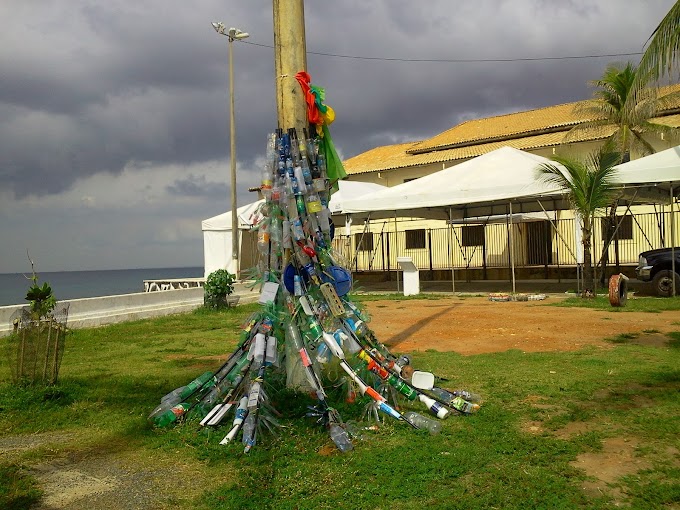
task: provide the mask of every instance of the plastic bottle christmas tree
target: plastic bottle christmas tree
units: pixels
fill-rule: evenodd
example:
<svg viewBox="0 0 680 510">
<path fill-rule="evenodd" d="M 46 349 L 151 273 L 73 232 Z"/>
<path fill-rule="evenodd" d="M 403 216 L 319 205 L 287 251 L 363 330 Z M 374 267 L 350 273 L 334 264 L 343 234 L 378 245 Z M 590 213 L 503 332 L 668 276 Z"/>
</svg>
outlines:
<svg viewBox="0 0 680 510">
<path fill-rule="evenodd" d="M 262 307 L 243 328 L 237 347 L 221 367 L 166 395 L 148 419 L 157 426 L 166 426 L 193 414 L 206 426 L 219 426 L 233 408 L 234 417 L 222 444 L 233 441 L 241 431 L 245 453 L 255 446 L 258 434 L 265 429 L 273 430 L 278 424 L 266 392 L 268 376 L 272 371 L 285 372 L 286 385 L 297 390 L 314 394 L 318 402 L 307 415 L 318 417 L 318 422 L 328 428 L 332 440 L 342 453 L 352 449 L 351 440 L 339 414 L 332 406 L 324 387 L 325 373 L 330 365 L 345 373 L 348 386 L 371 399 L 366 412 L 376 418 L 382 413 L 413 428 L 424 428 L 435 434 L 440 428 L 437 423 L 412 411 L 402 414 L 387 400 L 398 395 L 408 401 L 421 402 L 436 418 L 443 419 L 451 412 L 466 413 L 479 409 L 459 396 L 455 399 L 443 398 L 437 387 L 419 388 L 410 381 L 411 369 L 408 356 L 396 357 L 378 341 L 366 324 L 367 316 L 350 300 L 351 273 L 332 246 L 334 230 L 328 205 L 331 194 L 345 174 L 332 142 L 327 126 L 334 118 L 334 111 L 324 103 L 324 89 L 311 85 L 309 75 L 302 72 L 296 76 L 304 92 L 311 130 L 279 129 L 267 137 L 265 165 L 262 170 L 261 190 L 265 200 L 260 209 L 257 223 L 259 262 L 255 269 L 262 286 L 260 301 Z"/>
</svg>

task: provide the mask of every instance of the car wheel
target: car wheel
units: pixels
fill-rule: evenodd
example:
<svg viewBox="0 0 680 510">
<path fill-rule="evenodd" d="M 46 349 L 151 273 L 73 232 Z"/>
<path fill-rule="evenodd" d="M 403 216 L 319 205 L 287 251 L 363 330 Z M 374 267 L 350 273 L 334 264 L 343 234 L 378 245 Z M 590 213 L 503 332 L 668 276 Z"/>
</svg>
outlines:
<svg viewBox="0 0 680 510">
<path fill-rule="evenodd" d="M 662 297 L 669 297 L 673 295 L 673 272 L 670 270 L 662 270 L 655 275 L 652 282 L 654 290 L 657 296 Z M 680 275 L 675 272 L 675 277 L 676 295 L 680 295 Z"/>
</svg>

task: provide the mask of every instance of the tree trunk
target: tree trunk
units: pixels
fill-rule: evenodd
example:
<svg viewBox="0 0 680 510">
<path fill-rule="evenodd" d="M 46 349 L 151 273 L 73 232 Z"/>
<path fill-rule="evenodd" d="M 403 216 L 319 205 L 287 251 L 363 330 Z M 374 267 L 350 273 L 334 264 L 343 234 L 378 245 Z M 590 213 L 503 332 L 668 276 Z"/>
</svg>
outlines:
<svg viewBox="0 0 680 510">
<path fill-rule="evenodd" d="M 606 286 L 605 285 L 608 260 L 608 252 L 615 235 L 617 223 L 617 215 L 616 215 L 618 204 L 618 199 L 610 205 L 608 213 L 603 222 L 603 241 L 604 241 L 602 253 L 600 259 L 601 268 L 600 281 L 602 287 Z"/>
<path fill-rule="evenodd" d="M 585 296 L 592 295 L 594 288 L 594 276 L 592 264 L 591 246 L 592 230 L 592 224 L 591 217 L 588 216 L 583 218 L 583 237 L 584 259 L 584 268 L 583 272 L 584 278 L 584 288 L 583 295 Z"/>
</svg>

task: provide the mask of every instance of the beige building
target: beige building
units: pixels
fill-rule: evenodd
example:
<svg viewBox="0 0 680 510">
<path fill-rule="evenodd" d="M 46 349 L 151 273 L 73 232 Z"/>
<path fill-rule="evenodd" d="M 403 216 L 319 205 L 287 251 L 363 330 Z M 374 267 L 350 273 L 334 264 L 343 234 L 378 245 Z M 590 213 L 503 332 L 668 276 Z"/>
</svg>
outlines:
<svg viewBox="0 0 680 510">
<path fill-rule="evenodd" d="M 517 267 L 525 268 L 526 276 L 551 277 L 559 273 L 555 268 L 576 266 L 579 249 L 573 217 L 569 210 L 550 213 L 550 222 L 545 214 L 520 217 L 509 232 L 508 218 L 481 218 L 476 222 L 451 226 L 443 221 L 429 221 L 418 218 L 372 221 L 352 226 L 351 236 L 338 236 L 337 247 L 343 250 L 356 270 L 386 271 L 395 269 L 397 256 L 410 256 L 421 270 L 430 270 L 433 278 L 436 271 L 450 268 L 467 269 L 466 278 L 500 278 L 509 265 L 509 251 L 513 251 Z M 583 103 L 577 102 L 463 122 L 427 140 L 379 147 L 346 160 L 344 164 L 350 180 L 374 183 L 390 187 L 433 173 L 506 146 L 549 158 L 556 154 L 578 156 L 590 153 L 615 131 L 613 126 L 587 130 L 572 130 L 575 126 L 597 119 L 586 117 L 578 107 Z M 614 243 L 609 248 L 609 261 L 634 267 L 640 251 L 665 245 L 669 236 L 668 208 L 658 205 L 619 209 L 620 223 Z M 659 96 L 667 99 L 654 122 L 672 127 L 680 127 L 680 84 L 661 88 Z M 645 139 L 658 151 L 678 145 L 679 139 L 668 140 L 650 133 Z M 600 225 L 596 225 L 594 251 L 598 259 L 603 247 Z M 640 156 L 632 153 L 632 160 Z"/>
</svg>

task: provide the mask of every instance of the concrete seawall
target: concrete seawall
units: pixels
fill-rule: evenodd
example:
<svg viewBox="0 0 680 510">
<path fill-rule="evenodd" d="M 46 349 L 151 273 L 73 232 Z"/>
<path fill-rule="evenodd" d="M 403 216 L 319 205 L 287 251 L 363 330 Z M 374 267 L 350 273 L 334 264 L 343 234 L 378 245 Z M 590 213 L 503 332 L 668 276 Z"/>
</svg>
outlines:
<svg viewBox="0 0 680 510">
<path fill-rule="evenodd" d="M 93 327 L 120 322 L 160 316 L 191 311 L 203 305 L 204 288 L 199 288 L 184 289 L 76 299 L 59 301 L 60 304 L 69 304 L 68 327 L 73 328 Z M 25 305 L 0 306 L 0 337 L 8 335 L 12 330 L 11 317 L 17 310 L 21 310 Z M 240 304 L 257 301 L 260 293 L 251 291 L 241 284 L 236 284 L 233 296 L 238 296 Z"/>
</svg>

